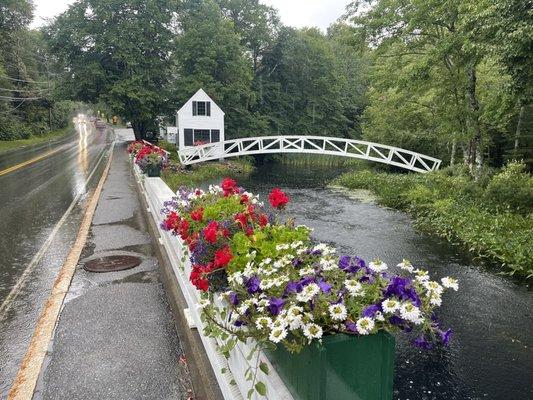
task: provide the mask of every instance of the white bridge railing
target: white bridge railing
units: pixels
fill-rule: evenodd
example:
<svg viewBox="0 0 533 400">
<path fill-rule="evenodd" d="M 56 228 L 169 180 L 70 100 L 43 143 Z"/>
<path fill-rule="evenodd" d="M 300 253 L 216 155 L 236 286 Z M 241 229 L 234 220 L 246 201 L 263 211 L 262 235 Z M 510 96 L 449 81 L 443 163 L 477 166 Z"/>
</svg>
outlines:
<svg viewBox="0 0 533 400">
<path fill-rule="evenodd" d="M 281 153 L 305 153 L 331 155 L 348 157 L 378 162 L 395 166 L 409 170 L 423 173 L 437 170 L 440 166 L 441 160 L 415 152 L 396 147 L 370 142 L 351 139 L 316 136 L 302 136 L 292 135 L 290 136 L 274 136 L 243 138 L 185 148 L 178 151 L 180 160 L 183 165 L 188 165 L 223 158 L 258 154 Z"/>
</svg>

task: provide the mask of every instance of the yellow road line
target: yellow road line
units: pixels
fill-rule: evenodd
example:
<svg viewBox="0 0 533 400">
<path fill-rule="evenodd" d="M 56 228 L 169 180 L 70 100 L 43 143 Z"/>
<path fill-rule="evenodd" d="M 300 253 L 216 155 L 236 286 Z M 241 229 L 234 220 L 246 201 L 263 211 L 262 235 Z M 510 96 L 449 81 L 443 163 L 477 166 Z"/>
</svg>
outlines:
<svg viewBox="0 0 533 400">
<path fill-rule="evenodd" d="M 39 318 L 29 346 L 13 384 L 8 395 L 8 400 L 31 400 L 35 387 L 55 325 L 60 313 L 64 298 L 67 293 L 79 259 L 85 244 L 102 189 L 110 168 L 114 146 L 114 142 L 110 150 L 110 154 L 107 164 L 100 180 L 92 196 L 89 201 L 75 241 L 55 281 L 50 295 Z"/>
<path fill-rule="evenodd" d="M 72 147 L 75 143 L 68 143 L 58 147 L 54 149 L 44 153 L 40 155 L 18 164 L 5 169 L 0 171 L 0 176 L 13 172 L 25 166 L 29 165 L 56 153 L 68 147 Z"/>
</svg>

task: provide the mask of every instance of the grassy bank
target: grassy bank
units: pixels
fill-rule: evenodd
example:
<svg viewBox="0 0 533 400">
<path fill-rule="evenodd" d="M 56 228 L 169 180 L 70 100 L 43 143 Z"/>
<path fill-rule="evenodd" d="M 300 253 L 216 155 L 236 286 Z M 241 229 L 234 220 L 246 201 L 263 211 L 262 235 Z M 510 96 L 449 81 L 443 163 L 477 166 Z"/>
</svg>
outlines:
<svg viewBox="0 0 533 400">
<path fill-rule="evenodd" d="M 414 218 L 418 227 L 464 246 L 474 254 L 500 266 L 503 272 L 529 281 L 533 280 L 533 177 L 523 171 L 523 165 L 516 163 L 512 163 L 495 175 L 487 175 L 475 182 L 463 171 L 451 169 L 429 174 L 395 174 L 365 170 L 345 173 L 335 180 L 334 184 L 353 189 L 366 189 L 374 191 L 380 204 L 409 212 Z"/>
<path fill-rule="evenodd" d="M 244 158 L 221 162 L 210 162 L 195 164 L 186 169 L 180 165 L 176 147 L 175 145 L 162 140 L 157 145 L 169 152 L 169 157 L 170 165 L 162 172 L 161 177 L 170 188 L 175 191 L 181 186 L 193 186 L 211 180 L 221 178 L 228 176 L 236 178 L 248 175 L 253 171 L 253 164 L 251 160 Z"/>
<path fill-rule="evenodd" d="M 69 126 L 55 131 L 53 131 L 45 134 L 41 136 L 31 136 L 26 139 L 22 139 L 7 141 L 0 141 L 0 154 L 5 152 L 10 151 L 16 150 L 25 147 L 35 145 L 58 139 L 70 133 L 73 127 Z"/>
<path fill-rule="evenodd" d="M 163 171 L 161 177 L 170 188 L 175 191 L 181 186 L 193 186 L 211 180 L 229 176 L 235 178 L 245 176 L 253 171 L 253 166 L 251 162 L 246 160 L 236 160 L 225 162 L 209 162 L 191 166 L 190 169 L 184 169 L 177 164 L 172 163 L 170 167 Z"/>
</svg>

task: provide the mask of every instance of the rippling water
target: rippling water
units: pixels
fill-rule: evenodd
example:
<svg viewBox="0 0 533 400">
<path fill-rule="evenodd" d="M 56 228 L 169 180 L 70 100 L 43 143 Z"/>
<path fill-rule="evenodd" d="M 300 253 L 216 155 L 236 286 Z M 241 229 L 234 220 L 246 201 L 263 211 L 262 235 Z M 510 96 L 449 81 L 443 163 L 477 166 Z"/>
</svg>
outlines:
<svg viewBox="0 0 533 400">
<path fill-rule="evenodd" d="M 355 196 L 348 191 L 326 188 L 326 183 L 339 171 L 313 166 L 289 166 L 276 164 L 261 166 L 248 180 L 240 180 L 239 184 L 265 197 L 274 184 L 287 191 L 292 199 L 288 212 L 296 217 L 297 222 L 313 227 L 315 240 L 331 243 L 342 253 L 359 255 L 367 260 L 377 257 L 394 266 L 404 258 L 408 258 L 415 264 L 427 268 L 436 279 L 450 274 L 460 280 L 460 292 L 447 293 L 439 313 L 443 326 L 452 326 L 455 333 L 450 348 L 421 351 L 411 346 L 402 334 L 397 336 L 394 396 L 397 400 L 454 399 L 496 399 L 509 400 L 533 399 L 533 294 L 525 288 L 495 273 L 473 265 L 466 255 L 444 241 L 418 232 L 413 228 L 411 220 L 404 213 L 384 208 L 372 203 L 366 194 Z"/>
</svg>

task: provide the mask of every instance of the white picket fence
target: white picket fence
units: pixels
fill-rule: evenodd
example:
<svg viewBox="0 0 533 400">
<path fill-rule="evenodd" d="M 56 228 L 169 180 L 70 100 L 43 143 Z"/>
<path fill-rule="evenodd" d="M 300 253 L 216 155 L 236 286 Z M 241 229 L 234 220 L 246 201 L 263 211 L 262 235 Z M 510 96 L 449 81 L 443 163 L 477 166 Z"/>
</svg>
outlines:
<svg viewBox="0 0 533 400">
<path fill-rule="evenodd" d="M 188 306 L 188 312 L 199 334 L 225 400 L 245 399 L 248 391 L 251 387 L 251 383 L 245 379 L 245 372 L 252 363 L 254 371 L 257 359 L 256 354 L 249 362 L 246 358 L 254 346 L 250 343 L 246 344 L 239 342 L 231 352 L 228 360 L 219 352 L 219 342 L 203 335 L 203 324 L 200 318 L 199 301 L 199 291 L 190 283 L 189 278 L 191 267 L 187 252 L 187 246 L 182 243 L 181 239 L 164 230 L 160 226 L 164 216 L 160 212 L 165 201 L 172 199 L 175 195 L 162 179 L 147 177 L 140 172 L 138 165 L 133 164 L 134 173 L 142 192 L 149 206 L 149 214 L 158 227 L 159 241 L 165 250 L 184 297 Z M 266 375 L 258 369 L 258 380 L 264 382 L 267 388 L 267 396 L 260 396 L 254 393 L 253 399 L 258 400 L 264 399 L 271 400 L 292 400 L 293 398 L 266 356 L 261 352 L 259 362 L 265 362 L 269 367 L 270 374 Z"/>
</svg>

